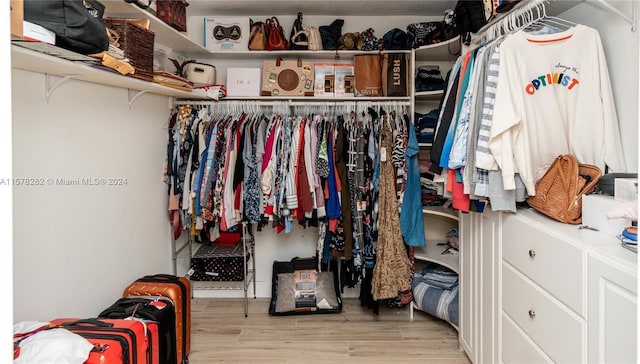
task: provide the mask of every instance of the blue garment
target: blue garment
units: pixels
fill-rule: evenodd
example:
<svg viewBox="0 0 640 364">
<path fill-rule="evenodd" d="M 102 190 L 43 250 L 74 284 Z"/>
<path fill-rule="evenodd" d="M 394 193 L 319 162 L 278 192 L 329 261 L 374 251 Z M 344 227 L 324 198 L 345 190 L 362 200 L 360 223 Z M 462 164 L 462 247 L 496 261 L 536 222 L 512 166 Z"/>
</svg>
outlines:
<svg viewBox="0 0 640 364">
<path fill-rule="evenodd" d="M 206 206 L 207 200 L 210 194 L 217 177 L 215 169 L 215 164 L 217 163 L 215 159 L 215 154 L 217 146 L 218 125 L 219 124 L 215 123 L 211 130 L 207 148 L 206 159 L 204 166 L 204 173 L 202 177 L 204 184 L 203 186 L 204 188 L 200 195 L 200 206 Z"/>
<path fill-rule="evenodd" d="M 245 216 L 250 224 L 257 224 L 260 219 L 260 205 L 262 193 L 260 189 L 260 185 L 258 169 L 257 154 L 257 130 L 260 124 L 259 119 L 252 121 L 252 124 L 247 126 L 247 130 L 245 136 L 245 146 L 243 154 L 243 159 L 245 163 L 244 187 L 244 194 Z"/>
<path fill-rule="evenodd" d="M 368 154 L 372 161 L 373 171 L 373 175 L 371 179 L 371 183 L 374 191 L 379 191 L 380 175 L 380 161 L 379 146 L 377 140 L 377 134 L 372 131 L 369 133 Z"/>
<path fill-rule="evenodd" d="M 293 224 L 291 220 L 287 217 L 286 217 L 282 220 L 284 220 L 285 229 L 284 232 L 288 234 L 289 232 L 290 234 L 293 228 Z"/>
<path fill-rule="evenodd" d="M 414 247 L 422 247 L 426 246 L 426 242 L 424 228 L 424 222 L 422 212 L 421 186 L 418 159 L 419 146 L 417 140 L 414 125 L 409 120 L 409 133 L 407 151 L 406 149 L 405 158 L 407 169 L 407 176 L 400 217 L 400 228 L 406 245 Z"/>
<path fill-rule="evenodd" d="M 205 138 L 205 148 L 202 153 L 199 157 L 199 166 L 195 174 L 195 177 L 192 183 L 192 190 L 195 194 L 194 203 L 195 216 L 201 216 L 201 195 L 202 181 L 204 174 L 206 164 L 206 160 L 205 158 L 208 154 L 208 149 L 211 136 L 210 132 Z M 198 146 L 194 146 L 195 149 Z M 210 130 L 212 129 L 208 128 Z"/>
<path fill-rule="evenodd" d="M 327 183 L 328 183 L 329 196 L 326 205 L 327 218 L 339 218 L 341 215 L 341 207 L 339 199 L 339 193 L 337 189 L 335 170 L 335 166 L 333 158 L 333 152 L 334 148 L 333 143 L 333 129 L 327 133 L 327 143 L 329 174 Z M 342 188 L 347 188 L 346 180 L 343 184 Z"/>
<path fill-rule="evenodd" d="M 459 96 L 456 100 L 456 111 L 453 119 L 449 127 L 442 150 L 439 165 L 443 168 L 448 168 L 449 158 L 455 137 L 455 133 L 462 107 L 463 99 L 469 84 L 469 81 L 473 63 L 475 59 L 475 51 L 471 51 L 470 55 L 464 75 L 462 75 L 460 88 L 458 91 Z"/>
</svg>

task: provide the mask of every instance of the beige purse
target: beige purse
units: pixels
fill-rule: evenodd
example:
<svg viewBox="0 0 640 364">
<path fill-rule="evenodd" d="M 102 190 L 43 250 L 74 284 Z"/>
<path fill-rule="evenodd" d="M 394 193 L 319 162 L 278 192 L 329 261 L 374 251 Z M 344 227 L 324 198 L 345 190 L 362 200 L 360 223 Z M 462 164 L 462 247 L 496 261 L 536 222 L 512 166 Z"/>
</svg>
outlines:
<svg viewBox="0 0 640 364">
<path fill-rule="evenodd" d="M 307 46 L 309 50 L 316 51 L 323 50 L 323 48 L 321 36 L 317 27 L 307 27 L 302 30 L 296 33 L 292 37 L 292 39 L 296 39 L 300 35 L 304 34 L 308 40 L 307 42 L 301 41 L 293 42 L 297 45 L 303 46 Z"/>
</svg>

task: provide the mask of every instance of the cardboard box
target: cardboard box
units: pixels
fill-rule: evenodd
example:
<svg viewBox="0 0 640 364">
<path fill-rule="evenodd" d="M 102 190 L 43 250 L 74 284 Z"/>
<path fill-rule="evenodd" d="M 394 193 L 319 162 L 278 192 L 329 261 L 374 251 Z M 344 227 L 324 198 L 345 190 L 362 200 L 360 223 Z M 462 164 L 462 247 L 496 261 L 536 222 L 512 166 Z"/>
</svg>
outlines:
<svg viewBox="0 0 640 364">
<path fill-rule="evenodd" d="M 582 201 L 582 224 L 597 229 L 603 233 L 615 237 L 619 235 L 625 227 L 631 226 L 631 220 L 625 218 L 609 219 L 607 216 L 608 213 L 625 202 L 621 201 L 616 201 L 612 196 L 596 194 L 590 194 L 588 195 L 584 195 Z"/>
<path fill-rule="evenodd" d="M 227 81 L 226 85 L 227 91 L 227 96 L 260 96 L 261 92 L 261 83 L 262 73 L 261 68 L 227 68 Z"/>
<path fill-rule="evenodd" d="M 13 37 L 22 38 L 23 36 L 24 5 L 23 0 L 10 0 L 10 16 L 11 36 Z"/>
<path fill-rule="evenodd" d="M 333 63 L 315 63 L 314 66 L 315 71 L 314 82 L 314 96 L 329 97 L 334 97 L 334 86 L 335 82 L 334 65 Z"/>
<path fill-rule="evenodd" d="M 209 50 L 214 51 L 243 51 L 248 50 L 248 44 L 250 28 L 249 25 L 249 18 L 207 17 L 204 20 L 204 47 Z"/>
<path fill-rule="evenodd" d="M 337 97 L 355 97 L 354 81 L 354 64 L 334 64 L 335 80 L 334 95 Z"/>
</svg>

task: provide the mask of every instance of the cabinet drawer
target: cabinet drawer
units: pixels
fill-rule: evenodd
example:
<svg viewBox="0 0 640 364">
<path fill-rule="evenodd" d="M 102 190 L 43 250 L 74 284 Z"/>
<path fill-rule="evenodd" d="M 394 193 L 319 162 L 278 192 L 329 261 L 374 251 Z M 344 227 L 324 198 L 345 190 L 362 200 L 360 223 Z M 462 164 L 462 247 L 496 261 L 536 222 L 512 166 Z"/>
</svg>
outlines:
<svg viewBox="0 0 640 364">
<path fill-rule="evenodd" d="M 521 274 L 508 264 L 503 263 L 502 270 L 502 283 L 503 311 L 556 363 L 578 363 L 585 362 L 586 325 L 585 321 Z"/>
<path fill-rule="evenodd" d="M 583 249 L 553 236 L 535 227 L 522 222 L 512 217 L 504 222 L 503 233 L 503 259 L 508 262 L 514 267 L 572 309 L 581 316 L 585 318 L 585 254 Z"/>
<path fill-rule="evenodd" d="M 553 362 L 510 318 L 507 314 L 502 314 L 502 336 L 503 340 L 502 347 L 503 348 L 502 357 L 503 362 L 507 364 L 511 363 L 526 364 L 552 363 Z"/>
</svg>

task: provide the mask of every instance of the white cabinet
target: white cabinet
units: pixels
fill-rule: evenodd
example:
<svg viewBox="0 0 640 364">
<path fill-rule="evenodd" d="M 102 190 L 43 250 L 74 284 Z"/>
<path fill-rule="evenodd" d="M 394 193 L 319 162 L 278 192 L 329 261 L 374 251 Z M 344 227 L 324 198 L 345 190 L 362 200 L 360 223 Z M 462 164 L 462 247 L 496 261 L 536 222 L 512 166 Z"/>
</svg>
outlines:
<svg viewBox="0 0 640 364">
<path fill-rule="evenodd" d="M 636 363 L 637 357 L 637 255 L 621 247 L 617 239 L 601 233 L 554 221 L 532 210 L 519 210 L 517 214 L 492 212 L 487 209 L 483 214 L 475 213 L 463 214 L 460 221 L 461 237 L 461 295 L 460 344 L 473 363 L 545 363 Z"/>
<path fill-rule="evenodd" d="M 499 297 L 498 282 L 501 240 L 502 215 L 490 212 L 487 207 L 484 213 L 472 212 L 461 214 L 460 223 L 460 331 L 459 339 L 460 345 L 473 363 L 495 363 L 499 362 L 497 346 L 500 332 L 498 325 L 499 305 Z"/>
<path fill-rule="evenodd" d="M 566 306 L 557 301 L 549 292 L 531 281 L 514 267 L 504 262 L 502 268 L 502 301 L 503 317 L 507 317 L 515 323 L 525 333 L 532 350 L 540 350 L 548 355 L 554 362 L 563 363 L 573 362 L 578 363 L 585 361 L 586 324 L 584 318 L 575 314 Z M 506 362 L 518 363 L 527 358 L 523 355 L 516 355 L 512 358 L 502 358 Z M 511 345 L 511 336 L 503 335 L 502 347 L 508 349 Z"/>
<path fill-rule="evenodd" d="M 459 290 L 460 307 L 459 330 L 459 337 L 460 345 L 469 357 L 472 362 L 478 362 L 476 354 L 477 350 L 476 340 L 478 339 L 477 324 L 479 320 L 477 303 L 479 302 L 477 297 L 478 291 L 477 275 L 476 274 L 478 263 L 478 251 L 477 247 L 480 240 L 478 235 L 481 216 L 473 212 L 462 214 L 460 221 L 459 228 L 460 256 L 460 266 L 459 277 L 460 283 Z"/>
<path fill-rule="evenodd" d="M 589 253 L 588 262 L 589 269 L 588 278 L 588 363 L 637 363 L 637 268 L 636 255 L 625 251 L 620 251 L 621 247 L 610 247 L 595 249 Z"/>
<path fill-rule="evenodd" d="M 538 224 L 534 221 L 519 219 L 517 215 L 506 214 L 504 227 L 503 254 L 504 263 L 516 269 L 537 285 L 543 288 L 579 315 L 584 317 L 585 311 L 584 303 L 586 278 L 584 274 L 586 262 L 584 244 L 567 240 L 550 230 L 546 226 Z"/>
<path fill-rule="evenodd" d="M 585 303 L 586 289 L 585 285 L 586 249 L 582 242 L 570 236 L 564 236 L 553 229 L 555 221 L 545 218 L 541 220 L 527 218 L 526 215 L 539 216 L 524 213 L 524 214 L 505 214 L 504 220 L 502 250 L 503 254 L 502 267 L 502 317 L 516 325 L 523 331 L 529 350 L 542 353 L 550 360 L 556 362 L 584 362 L 586 358 L 586 338 Z M 509 351 L 513 340 L 517 340 L 514 336 L 503 335 L 502 346 L 508 355 L 503 357 L 504 362 L 518 363 L 526 359 L 525 352 L 520 353 Z"/>
</svg>

